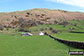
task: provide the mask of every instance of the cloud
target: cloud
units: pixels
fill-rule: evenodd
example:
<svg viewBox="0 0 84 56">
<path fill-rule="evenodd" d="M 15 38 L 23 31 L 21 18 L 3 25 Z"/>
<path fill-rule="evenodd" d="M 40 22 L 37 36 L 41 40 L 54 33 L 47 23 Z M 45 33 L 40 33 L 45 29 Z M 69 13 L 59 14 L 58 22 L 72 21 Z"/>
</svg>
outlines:
<svg viewBox="0 0 84 56">
<path fill-rule="evenodd" d="M 46 0 L 48 1 L 52 1 L 53 2 L 66 4 L 75 6 L 84 7 L 84 0 Z"/>
</svg>

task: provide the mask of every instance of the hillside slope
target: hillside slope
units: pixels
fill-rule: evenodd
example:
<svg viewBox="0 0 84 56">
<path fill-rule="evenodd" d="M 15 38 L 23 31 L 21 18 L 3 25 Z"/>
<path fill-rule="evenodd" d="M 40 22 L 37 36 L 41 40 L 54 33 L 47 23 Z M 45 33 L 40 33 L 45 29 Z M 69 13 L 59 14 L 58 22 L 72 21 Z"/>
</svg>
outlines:
<svg viewBox="0 0 84 56">
<path fill-rule="evenodd" d="M 36 24 L 56 24 L 57 23 L 57 21 L 59 22 L 59 21 L 61 21 L 61 20 L 72 20 L 72 19 L 81 20 L 84 19 L 84 13 L 81 12 L 69 12 L 69 11 L 64 11 L 64 10 L 50 10 L 50 9 L 31 9 L 31 10 L 26 10 L 26 11 L 16 11 L 16 12 L 10 12 L 10 13 L 0 13 L 0 24 L 2 24 L 8 26 L 9 24 L 11 26 L 18 25 L 14 23 L 19 22 L 19 19 L 21 21 L 20 19 L 23 19 L 22 21 L 25 20 L 25 21 L 28 21 L 31 20 L 31 22 L 28 22 L 29 24 L 31 24 L 31 22 L 37 23 Z M 18 24 L 19 25 L 19 24 Z"/>
</svg>

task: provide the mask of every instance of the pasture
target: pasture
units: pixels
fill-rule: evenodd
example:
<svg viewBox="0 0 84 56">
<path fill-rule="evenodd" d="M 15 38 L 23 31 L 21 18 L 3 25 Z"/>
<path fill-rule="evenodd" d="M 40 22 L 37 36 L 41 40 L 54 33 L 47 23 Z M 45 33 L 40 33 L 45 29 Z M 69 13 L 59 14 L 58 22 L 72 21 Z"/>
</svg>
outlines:
<svg viewBox="0 0 84 56">
<path fill-rule="evenodd" d="M 6 29 L 1 32 L 0 33 L 0 56 L 69 56 L 68 53 L 69 49 L 76 51 L 77 50 L 81 51 L 81 49 L 78 49 L 70 47 L 64 44 L 58 42 L 54 40 L 49 37 L 44 35 L 45 36 L 40 36 L 36 35 L 32 36 L 27 36 L 23 37 L 19 35 L 23 32 L 18 32 L 17 29 L 19 28 L 14 28 L 16 29 L 12 29 L 6 30 Z M 29 28 L 27 29 L 31 31 L 31 33 L 36 34 L 40 32 L 47 32 L 51 35 L 57 38 L 65 40 L 74 41 L 84 42 L 84 33 L 70 33 L 69 30 L 73 30 L 79 32 L 84 32 L 84 26 L 83 28 L 84 24 L 84 19 L 82 22 L 82 20 L 80 21 L 70 21 L 70 23 L 75 24 L 77 24 L 77 26 L 71 25 L 66 25 L 66 27 L 63 26 L 65 25 L 47 25 L 49 24 L 40 25 Z M 55 30 L 57 30 L 60 32 L 56 34 L 57 33 L 52 33 L 52 30 L 49 29 L 51 28 Z"/>
<path fill-rule="evenodd" d="M 1 33 L 0 34 L 0 56 L 70 56 L 68 54 L 69 48 L 72 50 L 79 50 L 81 49 L 76 49 L 65 45 L 56 41 L 52 39 L 47 36 L 30 36 L 22 37 L 18 35 L 14 36 L 6 34 L 5 35 Z M 64 33 L 66 34 L 62 33 L 60 34 L 53 34 L 53 36 L 61 39 L 75 41 L 84 41 L 84 36 L 83 38 L 84 34 L 80 34 L 68 33 Z"/>
</svg>

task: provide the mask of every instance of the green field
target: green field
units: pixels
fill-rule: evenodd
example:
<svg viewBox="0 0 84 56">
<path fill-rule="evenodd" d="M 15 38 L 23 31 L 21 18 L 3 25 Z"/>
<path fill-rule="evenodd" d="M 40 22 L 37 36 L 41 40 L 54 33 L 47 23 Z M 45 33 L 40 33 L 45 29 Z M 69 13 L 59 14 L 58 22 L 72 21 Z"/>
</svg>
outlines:
<svg viewBox="0 0 84 56">
<path fill-rule="evenodd" d="M 5 33 L 5 35 L 1 33 L 0 36 L 0 56 L 70 56 L 68 54 L 69 48 L 72 50 L 81 50 L 79 49 L 75 49 L 65 45 L 56 41 L 52 39 L 47 36 L 25 36 L 27 37 L 16 36 L 6 35 Z M 83 38 L 84 34 L 73 34 L 75 33 L 71 34 L 70 33 L 62 34 L 64 33 L 60 34 L 54 34 L 53 36 L 61 39 L 68 40 L 83 41 L 84 41 L 84 36 Z"/>
<path fill-rule="evenodd" d="M 19 28 L 14 29 L 12 29 L 6 30 L 6 29 L 0 32 L 0 56 L 71 56 L 69 55 L 68 54 L 69 49 L 76 51 L 76 50 L 81 51 L 81 49 L 79 49 L 73 48 L 61 43 L 54 40 L 49 37 L 44 35 L 45 36 L 40 36 L 36 35 L 32 36 L 26 36 L 24 37 L 20 36 L 22 32 L 18 32 L 17 30 Z M 70 41 L 75 41 L 84 42 L 84 33 L 71 33 L 68 31 L 72 28 L 74 28 L 74 31 L 80 32 L 84 32 L 84 26 L 83 28 L 84 24 L 83 26 L 84 22 L 84 19 L 82 22 L 82 20 L 80 21 L 70 21 L 70 23 L 77 24 L 77 26 L 69 25 L 68 24 L 65 28 L 64 25 L 50 25 L 44 24 L 46 25 L 40 25 L 32 27 L 27 30 L 29 30 L 32 32 L 30 33 L 37 34 L 40 32 L 47 32 L 51 35 L 57 38 Z M 55 30 L 56 30 L 60 31 L 56 34 L 57 33 L 52 33 L 52 30 L 49 30 L 50 26 L 51 27 Z"/>
</svg>

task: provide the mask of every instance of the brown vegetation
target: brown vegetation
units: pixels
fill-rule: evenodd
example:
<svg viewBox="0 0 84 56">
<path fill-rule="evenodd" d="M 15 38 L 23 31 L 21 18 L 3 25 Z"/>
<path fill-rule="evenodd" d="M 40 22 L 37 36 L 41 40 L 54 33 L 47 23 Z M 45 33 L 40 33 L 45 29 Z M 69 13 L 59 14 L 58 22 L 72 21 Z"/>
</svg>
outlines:
<svg viewBox="0 0 84 56">
<path fill-rule="evenodd" d="M 42 9 L 30 9 L 32 10 L 20 11 L 13 12 L 7 13 L 0 13 L 0 24 L 4 24 L 2 25 L 7 26 L 13 27 L 18 26 L 19 28 L 19 26 L 23 27 L 27 27 L 25 26 L 29 27 L 41 24 L 64 24 L 65 25 L 69 22 L 63 22 L 62 19 L 66 20 L 70 20 L 75 19 L 76 20 L 80 20 L 84 19 L 84 13 L 80 12 L 70 12 L 62 10 L 56 10 Z M 76 25 L 77 24 L 73 25 L 76 26 Z"/>
</svg>

